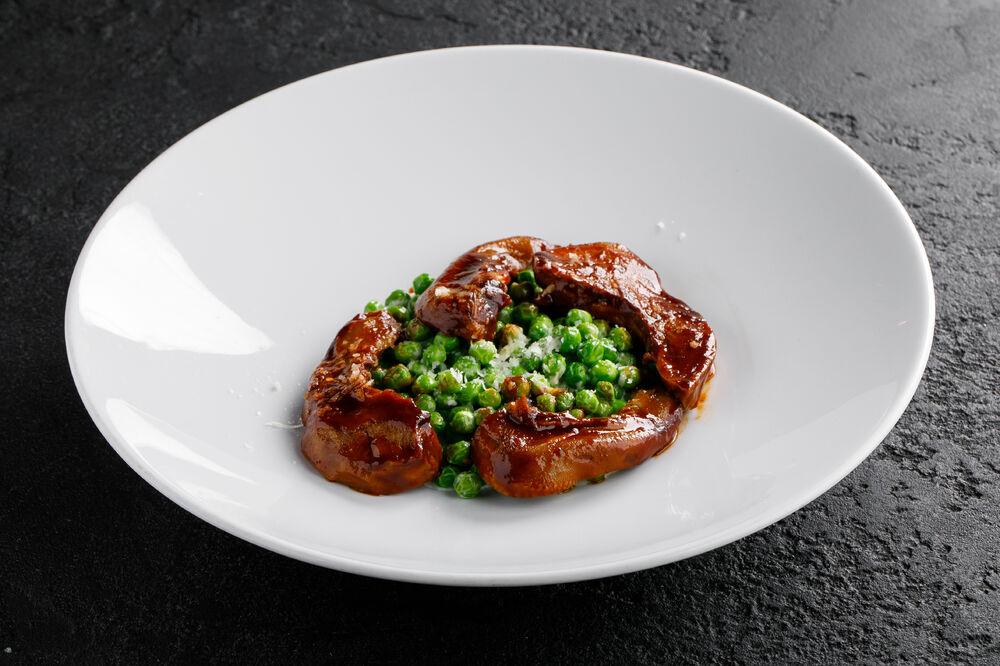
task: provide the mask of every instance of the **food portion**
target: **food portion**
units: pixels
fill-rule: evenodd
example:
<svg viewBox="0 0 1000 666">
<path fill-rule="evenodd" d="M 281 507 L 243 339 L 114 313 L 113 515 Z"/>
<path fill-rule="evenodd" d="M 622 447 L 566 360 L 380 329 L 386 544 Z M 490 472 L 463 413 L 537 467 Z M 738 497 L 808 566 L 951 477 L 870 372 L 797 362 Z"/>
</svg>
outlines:
<svg viewBox="0 0 1000 666">
<path fill-rule="evenodd" d="M 383 351 L 391 347 L 401 335 L 402 327 L 387 311 L 380 310 L 355 317 L 343 327 L 321 363 L 313 373 L 303 407 L 302 419 L 305 429 L 301 444 L 302 452 L 328 480 L 343 483 L 360 492 L 379 495 L 403 492 L 432 480 L 438 473 L 441 457 L 441 448 L 427 413 L 416 407 L 411 400 L 392 391 L 375 388 L 371 372 Z"/>
<path fill-rule="evenodd" d="M 622 245 L 603 243 L 559 247 L 536 238 L 516 237 L 479 245 L 452 262 L 435 281 L 425 273 L 414 280 L 412 290 L 396 290 L 383 302 L 373 301 L 341 331 L 312 378 L 303 413 L 303 452 L 325 477 L 372 495 L 400 492 L 431 480 L 464 498 L 477 496 L 485 484 L 510 497 L 531 497 L 563 492 L 583 481 L 637 465 L 673 443 L 685 408 L 695 406 L 713 367 L 715 344 L 711 329 L 695 311 L 663 291 L 656 272 Z"/>
</svg>

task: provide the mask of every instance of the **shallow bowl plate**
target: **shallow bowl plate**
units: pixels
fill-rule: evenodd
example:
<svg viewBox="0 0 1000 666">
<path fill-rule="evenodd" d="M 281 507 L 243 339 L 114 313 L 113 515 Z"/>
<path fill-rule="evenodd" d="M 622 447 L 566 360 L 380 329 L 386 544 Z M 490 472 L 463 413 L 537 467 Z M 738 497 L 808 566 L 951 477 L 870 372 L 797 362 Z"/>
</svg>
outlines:
<svg viewBox="0 0 1000 666">
<path fill-rule="evenodd" d="M 66 335 L 70 364 L 83 401 L 103 434 L 127 463 L 164 495 L 219 528 L 290 557 L 346 571 L 401 580 L 470 585 L 534 584 L 594 578 L 669 563 L 728 543 L 773 523 L 826 491 L 860 463 L 891 429 L 912 396 L 927 360 L 933 325 L 933 288 L 925 251 L 904 209 L 876 173 L 840 141 L 796 112 L 750 90 L 689 69 L 632 56 L 568 48 L 515 46 L 441 50 L 393 57 L 330 71 L 265 94 L 204 125 L 157 158 L 126 187 L 98 222 L 77 263 L 67 302 Z M 425 272 L 434 273 L 474 244 L 514 234 L 536 235 L 556 243 L 614 241 L 626 244 L 658 270 L 666 290 L 700 310 L 718 333 L 717 373 L 706 404 L 667 453 L 599 484 L 540 500 L 512 500 L 493 493 L 471 502 L 429 487 L 392 497 L 369 497 L 323 480 L 299 454 L 296 423 L 306 379 L 340 326 L 365 305 Z"/>
</svg>

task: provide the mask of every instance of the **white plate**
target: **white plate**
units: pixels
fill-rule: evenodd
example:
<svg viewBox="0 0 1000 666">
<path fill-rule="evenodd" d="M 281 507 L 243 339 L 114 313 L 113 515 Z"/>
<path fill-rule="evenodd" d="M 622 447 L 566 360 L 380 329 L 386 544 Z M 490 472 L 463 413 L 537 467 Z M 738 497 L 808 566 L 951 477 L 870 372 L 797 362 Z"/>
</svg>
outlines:
<svg viewBox="0 0 1000 666">
<path fill-rule="evenodd" d="M 305 561 L 366 575 L 444 584 L 507 585 L 579 580 L 661 565 L 717 547 L 761 529 L 816 498 L 860 463 L 891 429 L 917 387 L 929 351 L 933 324 L 933 288 L 926 255 L 910 219 L 886 185 L 854 152 L 815 124 L 768 98 L 717 78 L 680 67 L 631 56 L 565 48 L 516 46 L 440 50 L 383 59 L 321 74 L 259 97 L 208 123 L 164 153 L 130 183 L 103 215 L 82 252 L 70 287 L 66 318 L 68 355 L 81 396 L 100 430 L 129 465 L 171 500 L 213 524 L 256 544 Z M 434 273 L 477 242 L 526 233 L 558 243 L 619 240 L 658 269 L 666 289 L 701 312 L 718 333 L 717 373 L 705 408 L 667 453 L 598 485 L 535 501 L 495 495 L 469 502 L 428 487 L 391 497 L 369 497 L 323 480 L 298 453 L 298 432 L 267 425 L 297 420 L 304 383 L 338 328 L 370 299 L 381 298 L 422 271 Z"/>
</svg>

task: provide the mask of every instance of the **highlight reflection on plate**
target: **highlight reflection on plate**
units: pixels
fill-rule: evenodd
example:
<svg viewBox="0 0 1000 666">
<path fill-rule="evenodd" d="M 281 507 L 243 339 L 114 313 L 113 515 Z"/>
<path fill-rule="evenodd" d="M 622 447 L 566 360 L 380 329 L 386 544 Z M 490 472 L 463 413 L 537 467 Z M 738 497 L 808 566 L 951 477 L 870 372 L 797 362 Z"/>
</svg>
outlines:
<svg viewBox="0 0 1000 666">
<path fill-rule="evenodd" d="M 916 388 L 930 348 L 934 302 L 929 267 L 916 232 L 896 198 L 868 166 L 835 138 L 791 110 L 744 88 L 681 67 L 619 54 L 553 47 L 474 47 L 392 57 L 325 73 L 254 99 L 200 128 L 154 161 L 111 203 L 80 256 L 67 302 L 66 335 L 71 366 L 83 400 L 101 431 L 127 463 L 165 495 L 202 518 L 254 543 L 308 562 L 386 578 L 453 584 L 531 584 L 593 578 L 666 563 L 717 547 L 771 524 L 825 491 L 864 459 L 895 423 Z M 719 355 L 707 405 L 666 454 L 599 484 L 549 498 L 517 501 L 493 494 L 470 502 L 428 488 L 376 499 L 324 481 L 297 452 L 300 432 L 279 426 L 296 422 L 306 379 L 340 326 L 363 306 L 424 271 L 434 273 L 471 245 L 513 234 L 532 234 L 558 244 L 606 240 L 625 243 L 657 269 L 667 290 L 702 312 L 718 334 Z"/>
</svg>

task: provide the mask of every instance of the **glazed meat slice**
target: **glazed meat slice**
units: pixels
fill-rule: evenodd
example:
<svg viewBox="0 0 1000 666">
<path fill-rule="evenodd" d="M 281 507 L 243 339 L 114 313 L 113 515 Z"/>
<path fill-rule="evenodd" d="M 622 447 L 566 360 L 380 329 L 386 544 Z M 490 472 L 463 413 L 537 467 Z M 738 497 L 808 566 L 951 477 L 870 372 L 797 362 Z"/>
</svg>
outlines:
<svg viewBox="0 0 1000 666">
<path fill-rule="evenodd" d="M 623 245 L 609 242 L 555 247 L 537 252 L 534 258 L 534 269 L 537 281 L 544 289 L 536 302 L 542 306 L 554 306 L 562 309 L 579 308 L 589 310 L 593 315 L 623 326 L 643 341 L 646 351 L 645 361 L 655 360 L 658 372 L 665 385 L 674 392 L 687 409 L 697 405 L 705 383 L 712 373 L 715 354 L 715 337 L 707 322 L 695 311 L 663 290 L 657 272 Z"/>
<path fill-rule="evenodd" d="M 684 409 L 672 395 L 663 389 L 639 390 L 618 413 L 606 418 L 577 419 L 566 413 L 540 412 L 523 398 L 485 419 L 475 432 L 471 450 L 472 460 L 484 480 L 502 494 L 514 497 L 539 497 L 566 491 L 580 481 L 638 465 L 674 442 Z"/>
<path fill-rule="evenodd" d="M 496 252 L 505 253 L 514 257 L 519 263 L 519 270 L 529 267 L 533 261 L 535 253 L 549 248 L 550 244 L 543 240 L 535 237 L 521 236 L 516 236 L 485 243 L 476 247 L 471 251 L 481 253 Z"/>
<path fill-rule="evenodd" d="M 451 263 L 439 277 L 419 297 L 415 306 L 415 313 L 418 319 L 448 335 L 474 340 L 492 339 L 495 333 L 499 311 L 511 302 L 506 290 L 514 273 L 530 265 L 535 252 L 547 248 L 543 240 L 529 237 L 513 237 L 484 244 L 473 248 Z"/>
<path fill-rule="evenodd" d="M 305 429 L 301 442 L 301 451 L 326 479 L 341 483 L 361 492 L 376 495 L 394 494 L 416 487 L 432 479 L 437 472 L 442 454 L 440 445 L 429 421 L 429 414 L 418 409 L 412 401 L 389 390 L 381 390 L 373 388 L 369 368 L 377 362 L 380 354 L 394 344 L 401 334 L 401 325 L 384 310 L 356 316 L 341 329 L 323 360 L 313 373 L 303 408 L 302 419 Z"/>
<path fill-rule="evenodd" d="M 401 397 L 393 391 L 373 389 L 368 387 L 360 400 L 349 395 L 328 410 L 313 412 L 305 422 L 306 429 L 302 442 L 302 452 L 328 480 L 342 483 L 360 492 L 375 495 L 395 494 L 417 487 L 433 479 L 437 473 L 442 453 L 441 448 L 429 420 L 429 414 L 418 409 L 410 399 Z"/>
<path fill-rule="evenodd" d="M 311 377 L 306 406 L 309 407 L 308 399 L 314 399 L 319 404 L 332 405 L 347 394 L 359 399 L 363 396 L 363 388 L 371 384 L 370 368 L 376 364 L 382 352 L 393 346 L 402 333 L 402 326 L 385 309 L 357 315 L 344 326 L 338 333 L 323 359 Z"/>
</svg>

